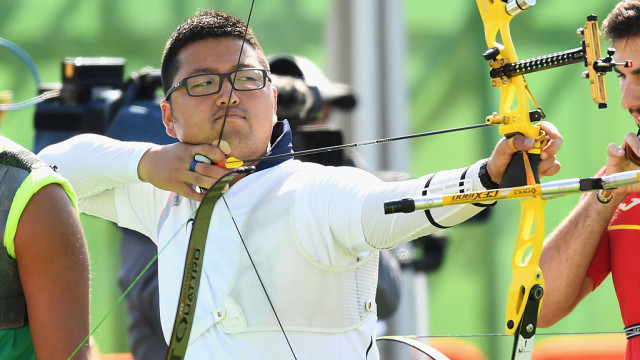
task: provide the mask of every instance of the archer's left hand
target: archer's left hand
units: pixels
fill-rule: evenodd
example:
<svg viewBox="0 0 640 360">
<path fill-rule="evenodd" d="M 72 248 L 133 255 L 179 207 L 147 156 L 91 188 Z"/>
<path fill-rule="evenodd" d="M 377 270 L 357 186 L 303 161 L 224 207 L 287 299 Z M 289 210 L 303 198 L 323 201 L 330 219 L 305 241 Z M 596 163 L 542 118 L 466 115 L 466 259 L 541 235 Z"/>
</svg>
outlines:
<svg viewBox="0 0 640 360">
<path fill-rule="evenodd" d="M 532 149 L 536 141 L 532 138 L 528 138 L 522 135 L 515 135 L 512 141 L 513 149 L 510 145 L 508 139 L 502 138 L 497 144 L 487 164 L 487 170 L 491 176 L 492 180 L 497 183 L 500 183 L 505 170 L 515 151 L 526 151 Z M 552 123 L 542 121 L 541 128 L 546 134 L 546 145 L 541 149 L 540 160 L 538 171 L 539 177 L 556 175 L 559 172 L 561 165 L 556 156 L 562 145 L 563 139 L 557 129 Z"/>
</svg>

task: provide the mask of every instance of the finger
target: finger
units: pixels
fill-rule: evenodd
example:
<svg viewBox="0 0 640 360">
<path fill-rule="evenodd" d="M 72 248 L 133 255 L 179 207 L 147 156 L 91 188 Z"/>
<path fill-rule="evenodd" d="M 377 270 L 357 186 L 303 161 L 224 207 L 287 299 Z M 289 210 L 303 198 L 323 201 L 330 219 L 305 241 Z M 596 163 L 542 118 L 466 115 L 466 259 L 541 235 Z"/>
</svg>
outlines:
<svg viewBox="0 0 640 360">
<path fill-rule="evenodd" d="M 227 168 L 219 166 L 219 164 L 214 163 L 208 158 L 201 154 L 196 154 L 191 162 L 190 161 L 189 170 L 190 172 L 197 173 L 209 178 L 218 179 L 230 172 Z"/>
<path fill-rule="evenodd" d="M 540 177 L 547 176 L 551 176 L 556 174 L 560 171 L 561 167 L 561 163 L 554 158 L 553 159 L 549 159 L 541 161 L 540 162 L 538 168 L 539 175 Z"/>
<path fill-rule="evenodd" d="M 188 185 L 184 184 L 184 186 L 179 187 L 178 191 L 175 192 L 182 196 L 195 201 L 200 202 L 202 201 L 205 195 L 205 193 L 196 191 L 194 188 Z"/>
<path fill-rule="evenodd" d="M 503 137 L 497 144 L 487 164 L 487 169 L 493 181 L 499 183 L 507 166 L 511 160 L 514 153 L 523 150 L 531 149 L 535 143 L 535 140 L 518 134 L 508 139 Z"/>
<path fill-rule="evenodd" d="M 218 179 L 222 177 L 230 172 L 230 170 L 226 168 L 218 166 L 215 164 L 201 163 L 197 163 L 197 173 L 209 178 Z"/>
<path fill-rule="evenodd" d="M 629 133 L 627 134 L 626 134 L 624 142 L 623 147 L 627 147 L 631 149 L 636 155 L 637 157 L 640 153 L 640 139 L 638 139 L 638 136 L 634 133 Z"/>
<path fill-rule="evenodd" d="M 625 151 L 623 147 L 619 147 L 618 145 L 614 143 L 610 143 L 607 148 L 608 154 L 610 157 L 619 158 L 623 157 L 625 155 Z"/>
<path fill-rule="evenodd" d="M 201 144 L 197 145 L 193 145 L 191 149 L 190 148 L 192 159 L 199 155 L 199 159 L 196 161 L 205 162 L 209 162 L 205 160 L 207 159 L 214 163 L 224 163 L 227 157 L 223 151 L 219 148 L 210 144 Z"/>
<path fill-rule="evenodd" d="M 507 139 L 507 143 L 509 147 L 510 150 L 515 153 L 519 151 L 516 147 L 514 143 L 515 137 L 510 137 L 512 138 Z"/>
<path fill-rule="evenodd" d="M 192 172 L 196 172 L 196 169 L 197 165 L 201 162 L 197 161 L 194 157 L 194 160 L 191 161 L 189 167 L 189 171 Z M 197 159 L 197 154 L 196 157 Z"/>
<path fill-rule="evenodd" d="M 228 171 L 222 168 L 212 165 L 206 163 L 196 162 L 194 169 L 196 171 L 190 171 L 186 174 L 184 179 L 184 183 L 197 186 L 204 189 L 208 189 L 212 187 L 219 179 L 228 173 Z"/>
<path fill-rule="evenodd" d="M 507 140 L 507 144 L 509 149 L 513 152 L 522 151 L 527 151 L 533 148 L 535 144 L 535 139 L 526 137 L 520 134 L 517 134 Z"/>
<path fill-rule="evenodd" d="M 624 145 L 621 147 L 616 144 L 610 143 L 607 149 L 608 153 L 606 171 L 608 174 L 613 173 L 629 170 L 633 167 L 633 161 L 631 160 L 629 155 L 634 156 L 632 151 L 630 155 L 627 151 L 631 151 L 628 145 Z"/>
<path fill-rule="evenodd" d="M 563 143 L 563 138 L 560 136 L 548 136 L 549 140 L 546 145 L 541 151 L 541 159 L 545 159 L 554 157 L 560 150 Z"/>
<path fill-rule="evenodd" d="M 617 173 L 623 171 L 630 170 L 633 166 L 632 162 L 628 158 L 625 152 L 625 148 L 619 146 L 616 144 L 612 143 L 608 145 L 607 150 L 608 155 L 607 159 L 606 168 L 606 175 Z"/>
<path fill-rule="evenodd" d="M 558 139 L 559 138 L 561 139 L 562 137 L 557 128 L 553 123 L 543 121 L 539 123 L 542 131 L 543 130 L 548 137 L 552 140 Z"/>
</svg>

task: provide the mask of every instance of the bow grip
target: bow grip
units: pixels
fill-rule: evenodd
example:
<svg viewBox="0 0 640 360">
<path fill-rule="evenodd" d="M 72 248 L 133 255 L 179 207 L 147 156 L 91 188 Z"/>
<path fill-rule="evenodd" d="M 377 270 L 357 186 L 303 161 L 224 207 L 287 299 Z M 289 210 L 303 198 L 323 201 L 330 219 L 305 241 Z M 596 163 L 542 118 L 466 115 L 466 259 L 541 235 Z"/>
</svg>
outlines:
<svg viewBox="0 0 640 360">
<path fill-rule="evenodd" d="M 530 165 L 536 184 L 540 183 L 537 169 L 540 161 L 540 153 L 527 153 L 527 158 L 524 157 L 524 153 L 521 151 L 513 154 L 513 157 L 506 168 L 500 184 L 500 188 L 507 188 L 534 184 L 527 184 L 527 166 Z"/>
</svg>

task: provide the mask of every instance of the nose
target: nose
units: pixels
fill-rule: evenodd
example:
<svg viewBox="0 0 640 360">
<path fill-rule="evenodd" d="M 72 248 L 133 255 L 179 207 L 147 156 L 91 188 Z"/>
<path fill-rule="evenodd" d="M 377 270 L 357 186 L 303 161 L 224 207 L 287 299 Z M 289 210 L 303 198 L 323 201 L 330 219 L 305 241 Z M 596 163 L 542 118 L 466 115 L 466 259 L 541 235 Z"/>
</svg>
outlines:
<svg viewBox="0 0 640 360">
<path fill-rule="evenodd" d="M 640 110 L 640 85 L 637 80 L 634 79 L 634 77 L 620 77 L 620 86 L 622 94 L 621 105 L 624 109 L 631 110 L 637 109 Z"/>
<path fill-rule="evenodd" d="M 237 105 L 239 104 L 239 99 L 237 95 L 237 91 L 233 89 L 229 78 L 223 78 L 220 91 L 216 95 L 216 103 L 218 106 Z"/>
</svg>

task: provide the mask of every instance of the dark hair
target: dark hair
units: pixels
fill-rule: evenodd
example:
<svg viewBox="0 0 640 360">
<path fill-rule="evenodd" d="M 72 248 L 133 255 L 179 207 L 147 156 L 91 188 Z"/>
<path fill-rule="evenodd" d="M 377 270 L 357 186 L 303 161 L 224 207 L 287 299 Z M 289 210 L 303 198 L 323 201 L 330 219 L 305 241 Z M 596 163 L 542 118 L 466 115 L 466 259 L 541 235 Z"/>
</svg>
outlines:
<svg viewBox="0 0 640 360">
<path fill-rule="evenodd" d="M 603 31 L 611 41 L 615 41 L 619 39 L 632 37 L 640 35 L 640 0 L 624 0 L 619 2 L 603 22 Z"/>
<path fill-rule="evenodd" d="M 197 12 L 178 27 L 167 41 L 162 57 L 161 76 L 163 89 L 165 94 L 173 84 L 174 78 L 178 71 L 180 65 L 177 59 L 177 55 L 180 50 L 186 46 L 196 41 L 211 38 L 221 38 L 232 37 L 243 39 L 256 50 L 260 64 L 269 71 L 269 65 L 265 54 L 250 28 L 241 20 L 229 14 L 215 10 L 202 10 Z"/>
</svg>

